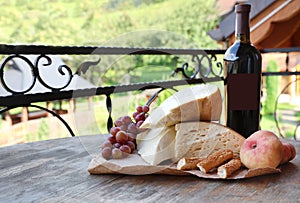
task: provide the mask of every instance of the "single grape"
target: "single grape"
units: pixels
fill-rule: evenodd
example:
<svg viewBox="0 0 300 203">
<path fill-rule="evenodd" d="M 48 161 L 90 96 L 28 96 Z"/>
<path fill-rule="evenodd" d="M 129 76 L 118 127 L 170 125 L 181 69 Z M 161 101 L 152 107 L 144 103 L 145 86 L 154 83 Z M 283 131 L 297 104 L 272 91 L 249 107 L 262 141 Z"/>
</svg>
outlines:
<svg viewBox="0 0 300 203">
<path fill-rule="evenodd" d="M 130 141 L 127 141 L 126 146 L 127 144 L 130 148 L 132 153 L 134 151 L 136 146 L 135 146 L 134 142 Z"/>
<path fill-rule="evenodd" d="M 122 120 L 123 124 L 128 125 L 131 123 L 132 123 L 131 117 L 129 116 L 123 116 L 121 119 L 121 122 Z"/>
<path fill-rule="evenodd" d="M 106 147 L 102 149 L 102 157 L 106 159 L 110 159 L 112 155 L 112 148 L 108 147 Z"/>
<path fill-rule="evenodd" d="M 123 156 L 126 157 L 130 154 L 131 154 L 131 148 L 127 145 L 122 145 L 120 148 L 120 149 L 123 153 Z"/>
<path fill-rule="evenodd" d="M 112 127 L 110 130 L 110 134 L 114 136 L 116 136 L 116 133 L 122 129 L 119 127 Z"/>
<path fill-rule="evenodd" d="M 106 139 L 112 144 L 116 143 L 116 138 L 115 137 L 111 135 L 112 136 L 110 136 Z"/>
<path fill-rule="evenodd" d="M 121 151 L 129 154 L 131 153 L 131 148 L 127 145 L 125 144 L 121 146 L 120 149 Z"/>
<path fill-rule="evenodd" d="M 119 127 L 121 131 L 127 131 L 127 125 L 123 124 Z"/>
<path fill-rule="evenodd" d="M 134 123 L 130 123 L 127 127 L 127 132 L 135 134 L 137 133 L 137 129 Z"/>
<path fill-rule="evenodd" d="M 141 112 L 137 112 L 137 111 L 133 113 L 132 116 L 135 120 L 136 116 Z"/>
<path fill-rule="evenodd" d="M 140 113 L 143 112 L 143 107 L 141 106 L 137 106 L 136 109 L 136 111 Z"/>
<path fill-rule="evenodd" d="M 115 127 L 118 127 L 122 125 L 124 123 L 122 121 L 118 119 L 118 121 L 117 119 L 114 123 Z"/>
<path fill-rule="evenodd" d="M 133 133 L 127 132 L 128 140 L 130 138 L 135 139 L 137 134 L 138 133 Z"/>
<path fill-rule="evenodd" d="M 119 148 L 114 148 L 112 151 L 112 158 L 115 159 L 121 159 L 123 157 L 122 152 Z"/>
<path fill-rule="evenodd" d="M 122 145 L 121 144 L 117 142 L 117 144 L 116 142 L 113 146 L 116 148 L 120 148 Z"/>
<path fill-rule="evenodd" d="M 143 113 L 139 113 L 141 114 L 137 115 L 135 120 L 137 121 L 135 122 L 144 121 L 145 119 L 145 115 Z"/>
<path fill-rule="evenodd" d="M 145 121 L 141 120 L 137 122 L 136 127 L 139 128 L 140 128 L 140 127 L 143 123 Z"/>
<path fill-rule="evenodd" d="M 126 132 L 124 131 L 119 131 L 116 135 L 116 141 L 120 143 L 124 143 L 128 140 L 128 136 Z"/>
<path fill-rule="evenodd" d="M 113 146 L 111 142 L 107 140 L 107 141 L 104 142 L 101 146 L 102 150 L 103 149 L 106 147 L 108 147 L 112 148 Z"/>
<path fill-rule="evenodd" d="M 136 135 L 136 134 L 131 133 L 127 133 L 128 137 L 128 141 L 133 141 L 131 142 L 135 141 Z"/>
<path fill-rule="evenodd" d="M 142 111 L 145 113 L 148 113 L 149 111 L 149 106 L 145 105 L 142 107 Z"/>
<path fill-rule="evenodd" d="M 134 119 L 137 123 L 142 117 L 140 116 L 144 113 L 142 112 L 137 112 L 137 113 L 134 118 Z"/>
</svg>

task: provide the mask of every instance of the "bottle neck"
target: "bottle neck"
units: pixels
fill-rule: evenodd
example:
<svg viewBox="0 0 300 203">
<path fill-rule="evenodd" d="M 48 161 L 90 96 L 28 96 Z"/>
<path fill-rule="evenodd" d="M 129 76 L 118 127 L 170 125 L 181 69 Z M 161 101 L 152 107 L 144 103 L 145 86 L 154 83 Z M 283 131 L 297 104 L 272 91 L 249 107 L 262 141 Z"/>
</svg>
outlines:
<svg viewBox="0 0 300 203">
<path fill-rule="evenodd" d="M 239 11 L 241 12 L 236 12 L 236 19 L 235 36 L 236 40 L 241 42 L 242 43 L 250 43 L 250 36 L 249 15 L 249 11 Z"/>
<path fill-rule="evenodd" d="M 241 43 L 250 43 L 250 37 L 248 33 L 248 35 L 246 34 L 236 34 L 235 37 L 236 41 L 239 41 Z"/>
</svg>

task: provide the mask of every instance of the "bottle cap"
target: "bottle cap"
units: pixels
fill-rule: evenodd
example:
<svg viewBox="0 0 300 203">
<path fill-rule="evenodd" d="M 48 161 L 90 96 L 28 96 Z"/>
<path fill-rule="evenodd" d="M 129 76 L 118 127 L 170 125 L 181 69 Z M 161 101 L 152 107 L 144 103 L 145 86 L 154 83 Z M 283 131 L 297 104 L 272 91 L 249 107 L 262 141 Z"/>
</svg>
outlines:
<svg viewBox="0 0 300 203">
<path fill-rule="evenodd" d="M 244 35 L 246 37 L 245 39 L 246 41 L 250 41 L 249 21 L 249 14 L 251 7 L 251 5 L 249 4 L 238 4 L 235 6 L 236 18 L 235 31 L 236 36 L 240 35 Z"/>
<path fill-rule="evenodd" d="M 250 12 L 251 6 L 250 4 L 237 4 L 235 7 L 235 11 L 236 13 L 243 12 Z"/>
</svg>

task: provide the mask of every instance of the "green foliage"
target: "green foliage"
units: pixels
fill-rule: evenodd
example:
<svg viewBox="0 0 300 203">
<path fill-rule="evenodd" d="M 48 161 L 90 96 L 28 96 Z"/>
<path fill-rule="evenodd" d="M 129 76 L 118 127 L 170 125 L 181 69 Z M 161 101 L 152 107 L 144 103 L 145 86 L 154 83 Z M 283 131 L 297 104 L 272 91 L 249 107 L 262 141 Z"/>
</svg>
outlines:
<svg viewBox="0 0 300 203">
<path fill-rule="evenodd" d="M 106 4 L 106 8 L 109 9 L 124 9 L 124 7 L 137 7 L 143 5 L 147 5 L 156 3 L 160 3 L 166 0 L 108 0 L 110 1 Z"/>
<path fill-rule="evenodd" d="M 214 1 L 200 0 L 103 0 L 96 1 L 80 0 L 65 0 L 61 1 L 45 0 L 34 0 L 28 1 L 16 0 L 8 1 L 0 0 L 1 11 L 0 22 L 0 43 L 11 44 L 19 43 L 24 44 L 69 45 L 120 46 L 143 47 L 193 48 L 215 48 L 219 46 L 205 33 L 216 26 L 218 19 L 215 9 Z M 95 84 L 108 85 L 119 83 L 119 79 L 130 73 L 134 81 L 143 80 L 143 76 L 138 76 L 136 69 L 155 67 L 168 70 L 178 65 L 173 59 L 177 57 L 158 56 L 154 57 L 150 56 L 123 57 L 117 56 L 101 56 L 101 61 L 99 66 L 90 69 L 85 77 Z M 69 56 L 67 64 L 75 70 L 83 61 L 83 56 Z M 96 61 L 95 57 L 90 56 Z"/>
<path fill-rule="evenodd" d="M 161 92 L 160 92 L 159 96 L 156 100 L 156 102 L 158 106 L 169 97 L 175 93 L 175 91 L 173 90 L 167 89 L 165 90 Z"/>
<path fill-rule="evenodd" d="M 282 111 L 280 110 L 293 109 L 297 109 L 298 107 L 299 106 L 292 105 L 289 103 L 279 103 L 278 106 L 278 114 L 279 128 L 281 129 L 281 133 L 285 135 L 288 138 L 292 138 L 293 135 L 296 127 L 294 123 L 292 122 L 289 121 L 291 120 L 282 119 Z M 265 130 L 269 130 L 273 131 L 277 134 L 279 134 L 278 129 L 277 129 L 274 117 L 274 115 L 268 114 L 263 114 L 261 120 L 261 124 L 260 122 L 261 129 Z M 295 115 L 295 118 L 299 123 L 300 119 L 300 115 L 299 111 L 296 111 L 294 117 Z"/>
<path fill-rule="evenodd" d="M 275 109 L 275 103 L 277 96 L 278 98 L 279 90 L 279 83 L 280 85 L 279 77 L 277 76 L 269 76 L 267 77 L 266 78 L 266 100 L 263 109 L 265 114 L 273 114 Z M 270 60 L 267 67 L 267 72 L 276 72 L 280 69 L 279 68 L 277 61 L 273 60 Z"/>
<path fill-rule="evenodd" d="M 16 0 L 8 1 L 0 0 L 1 12 L 0 20 L 1 30 L 0 38 L 2 43 L 25 43 L 63 45 L 98 45 L 117 36 L 130 32 L 138 30 L 167 30 L 184 36 L 201 46 L 208 45 L 212 48 L 216 46 L 215 42 L 206 35 L 207 31 L 215 26 L 218 19 L 214 7 L 214 1 L 196 0 L 187 1 L 182 0 L 100 0 L 96 2 L 85 0 L 63 1 L 39 0 L 23 1 Z M 147 40 L 144 46 L 148 44 L 151 39 L 143 38 Z M 108 7 L 113 10 L 107 10 Z"/>
<path fill-rule="evenodd" d="M 177 29 L 175 30 L 184 35 L 189 39 L 191 39 L 195 41 L 199 47 L 208 47 L 212 48 L 217 46 L 215 42 L 210 39 L 207 35 L 207 32 L 215 27 L 218 21 L 217 13 L 215 13 L 216 9 L 214 7 L 214 1 L 200 1 L 185 1 L 185 5 L 177 9 L 173 12 L 168 20 L 167 26 L 168 30 L 172 30 Z"/>
<path fill-rule="evenodd" d="M 42 117 L 41 122 L 39 126 L 37 134 L 38 136 L 38 140 L 42 140 L 50 138 L 49 137 L 50 132 L 49 127 L 45 119 L 43 118 Z"/>
<path fill-rule="evenodd" d="M 25 136 L 25 138 L 26 142 L 30 142 L 35 141 L 37 140 L 34 134 L 32 133 L 27 133 Z"/>
</svg>

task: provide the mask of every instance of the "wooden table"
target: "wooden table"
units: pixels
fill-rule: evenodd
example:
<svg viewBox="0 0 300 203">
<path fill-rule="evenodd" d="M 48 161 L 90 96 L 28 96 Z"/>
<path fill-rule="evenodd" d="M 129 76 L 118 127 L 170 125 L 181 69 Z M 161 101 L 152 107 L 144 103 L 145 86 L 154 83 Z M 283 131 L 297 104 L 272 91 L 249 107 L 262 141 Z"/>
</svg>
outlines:
<svg viewBox="0 0 300 203">
<path fill-rule="evenodd" d="M 282 168 L 282 173 L 263 176 L 240 180 L 219 180 L 205 179 L 192 176 L 178 176 L 156 175 L 135 176 L 125 175 L 90 175 L 87 170 L 88 165 L 92 158 L 90 154 L 99 153 L 98 145 L 100 145 L 103 135 L 74 137 L 29 143 L 0 148 L 1 163 L 0 170 L 0 201 L 5 203 L 10 202 L 89 202 L 258 202 L 300 202 L 300 142 L 291 142 L 296 146 L 297 156 L 293 161 Z"/>
</svg>

